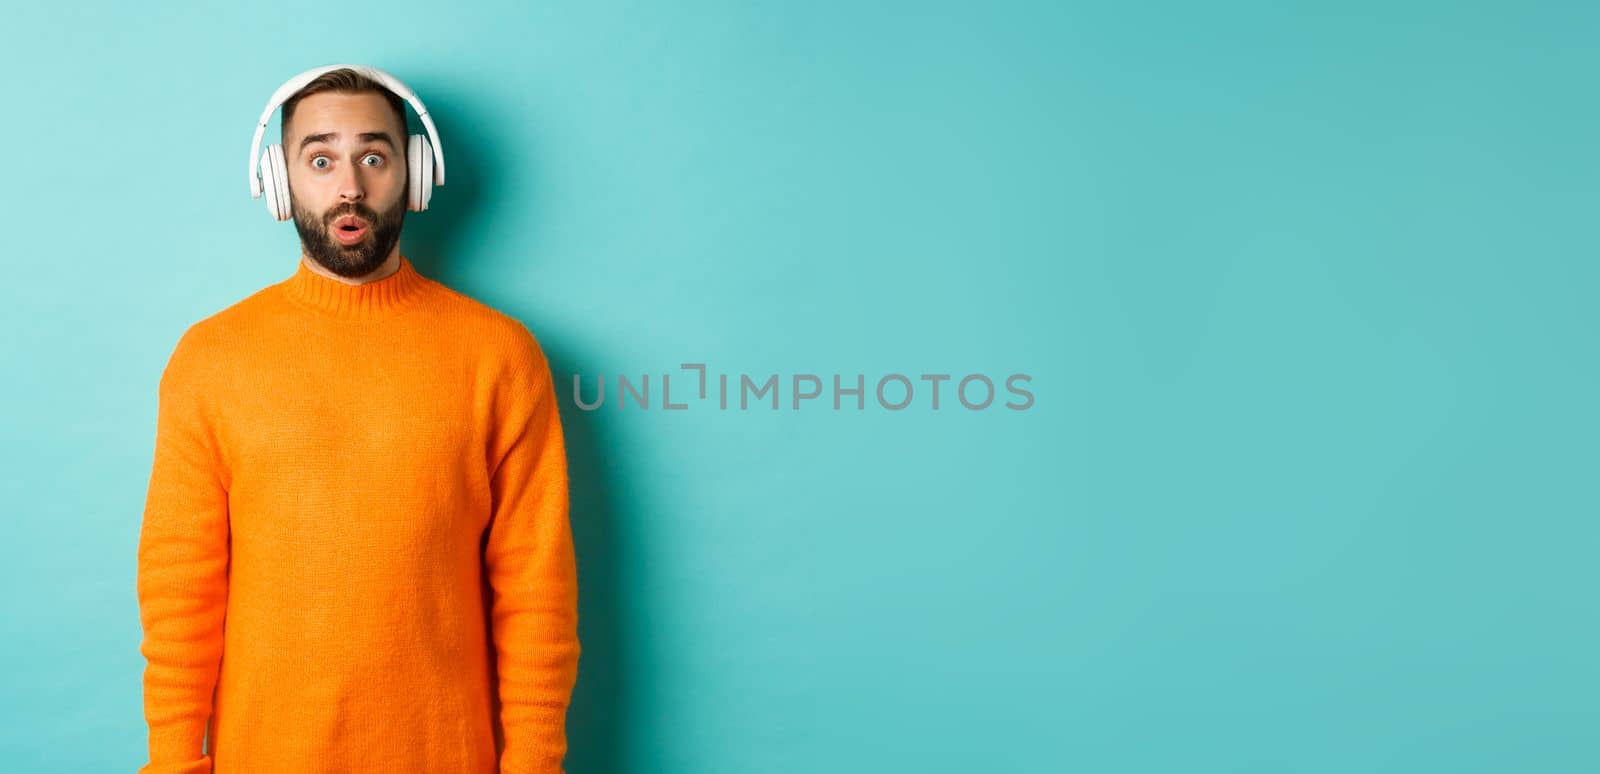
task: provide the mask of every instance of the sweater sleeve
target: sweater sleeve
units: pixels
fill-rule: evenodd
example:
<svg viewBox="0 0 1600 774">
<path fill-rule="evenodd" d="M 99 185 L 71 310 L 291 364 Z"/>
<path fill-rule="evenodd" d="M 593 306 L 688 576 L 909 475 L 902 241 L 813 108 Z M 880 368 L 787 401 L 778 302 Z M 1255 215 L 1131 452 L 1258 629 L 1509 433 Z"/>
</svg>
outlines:
<svg viewBox="0 0 1600 774">
<path fill-rule="evenodd" d="M 138 545 L 136 586 L 143 634 L 140 650 L 147 661 L 143 679 L 145 717 L 148 724 L 148 762 L 138 774 L 208 774 L 212 758 L 203 750 L 222 653 L 229 559 L 228 499 L 214 429 L 205 414 L 194 377 L 199 372 L 190 365 L 192 336 L 183 336 L 162 374 L 159 387 L 155 450 Z"/>
<path fill-rule="evenodd" d="M 499 767 L 500 774 L 563 774 L 562 762 L 566 752 L 565 717 L 576 680 L 579 656 L 576 559 L 569 521 L 568 479 L 563 436 L 549 365 L 535 338 L 518 324 L 516 358 L 504 383 L 496 458 L 491 477 L 492 509 L 484 542 L 484 565 L 491 590 L 491 631 L 496 654 L 501 727 L 505 739 Z"/>
</svg>

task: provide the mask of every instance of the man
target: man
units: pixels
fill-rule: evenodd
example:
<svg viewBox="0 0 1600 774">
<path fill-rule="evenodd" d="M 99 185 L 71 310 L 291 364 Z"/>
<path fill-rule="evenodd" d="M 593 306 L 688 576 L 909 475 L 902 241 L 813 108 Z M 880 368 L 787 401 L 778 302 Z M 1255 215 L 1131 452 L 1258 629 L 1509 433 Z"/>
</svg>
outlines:
<svg viewBox="0 0 1600 774">
<path fill-rule="evenodd" d="M 565 717 L 578 663 L 576 564 L 569 525 L 564 443 L 548 360 L 523 323 L 419 274 L 397 245 L 407 205 L 406 116 L 401 98 L 355 70 L 334 70 L 314 79 L 283 104 L 282 141 L 302 254 L 295 273 L 190 326 L 177 342 L 160 379 L 155 453 L 139 541 L 137 589 L 143 627 L 144 699 L 150 758 L 140 774 L 351 774 L 559 774 L 566 749 Z"/>
</svg>

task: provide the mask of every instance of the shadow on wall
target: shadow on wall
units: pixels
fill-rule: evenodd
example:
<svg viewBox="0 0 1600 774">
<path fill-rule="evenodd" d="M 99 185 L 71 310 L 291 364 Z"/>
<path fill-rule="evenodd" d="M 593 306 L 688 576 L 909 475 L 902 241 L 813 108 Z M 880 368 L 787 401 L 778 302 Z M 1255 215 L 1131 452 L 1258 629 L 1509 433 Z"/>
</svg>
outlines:
<svg viewBox="0 0 1600 774">
<path fill-rule="evenodd" d="M 579 632 L 581 648 L 579 675 L 567 721 L 568 753 L 564 767 L 569 774 L 621 774 L 628 731 L 620 721 L 628 716 L 622 686 L 629 682 L 622 645 L 619 546 L 615 543 L 621 523 L 604 480 L 603 450 L 618 448 L 605 434 L 601 416 L 576 409 L 564 400 L 559 403 L 568 462 L 571 515 L 579 574 Z M 427 211 L 407 213 L 401 250 L 420 272 L 472 296 L 472 290 L 452 278 L 462 266 L 452 260 L 466 252 L 456 249 L 460 235 L 486 233 L 495 224 L 478 222 L 495 191 L 516 188 L 523 197 L 531 189 L 538 202 L 538 178 L 508 179 L 501 176 L 513 166 L 481 163 L 484 158 L 502 158 L 513 143 L 527 153 L 528 137 L 504 137 L 496 127 L 528 125 L 508 110 L 474 102 L 472 92 L 433 87 L 424 78 L 407 82 L 416 89 L 435 118 L 445 151 L 447 183 L 435 189 Z M 559 394 L 580 361 L 567 343 L 543 334 L 546 327 L 533 310 L 497 302 L 496 307 L 521 321 L 534 333 L 550 361 Z M 520 259 L 509 264 L 527 271 L 540 270 L 540 252 L 536 238 Z M 425 132 L 420 121 L 411 115 L 412 131 Z"/>
</svg>

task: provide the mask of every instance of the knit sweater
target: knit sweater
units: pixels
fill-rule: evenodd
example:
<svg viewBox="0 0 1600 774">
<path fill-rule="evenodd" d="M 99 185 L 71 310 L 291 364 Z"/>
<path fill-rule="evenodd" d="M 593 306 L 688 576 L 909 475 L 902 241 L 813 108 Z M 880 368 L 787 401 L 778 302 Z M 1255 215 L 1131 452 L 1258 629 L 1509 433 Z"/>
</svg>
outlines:
<svg viewBox="0 0 1600 774">
<path fill-rule="evenodd" d="M 521 322 L 421 274 L 402 255 L 398 272 L 366 285 L 347 285 L 306 268 L 188 327 L 178 341 L 160 377 L 153 465 L 139 538 L 137 567 L 149 757 L 139 774 L 560 774 L 566 749 L 565 718 L 578 664 L 576 563 L 570 530 L 564 444 L 549 364 L 537 340 Z"/>
</svg>

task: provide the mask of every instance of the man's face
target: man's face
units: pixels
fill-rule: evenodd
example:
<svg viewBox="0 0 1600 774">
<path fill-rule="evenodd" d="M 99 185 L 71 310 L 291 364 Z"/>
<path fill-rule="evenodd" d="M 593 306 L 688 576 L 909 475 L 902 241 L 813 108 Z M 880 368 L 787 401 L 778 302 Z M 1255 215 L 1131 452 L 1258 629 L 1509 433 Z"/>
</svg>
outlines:
<svg viewBox="0 0 1600 774">
<path fill-rule="evenodd" d="M 396 249 L 406 211 L 407 173 L 404 152 L 405 133 L 384 98 L 379 94 L 324 92 L 305 97 L 297 106 L 283 146 L 288 169 L 293 219 L 306 255 L 334 273 L 348 278 L 372 274 Z"/>
</svg>

